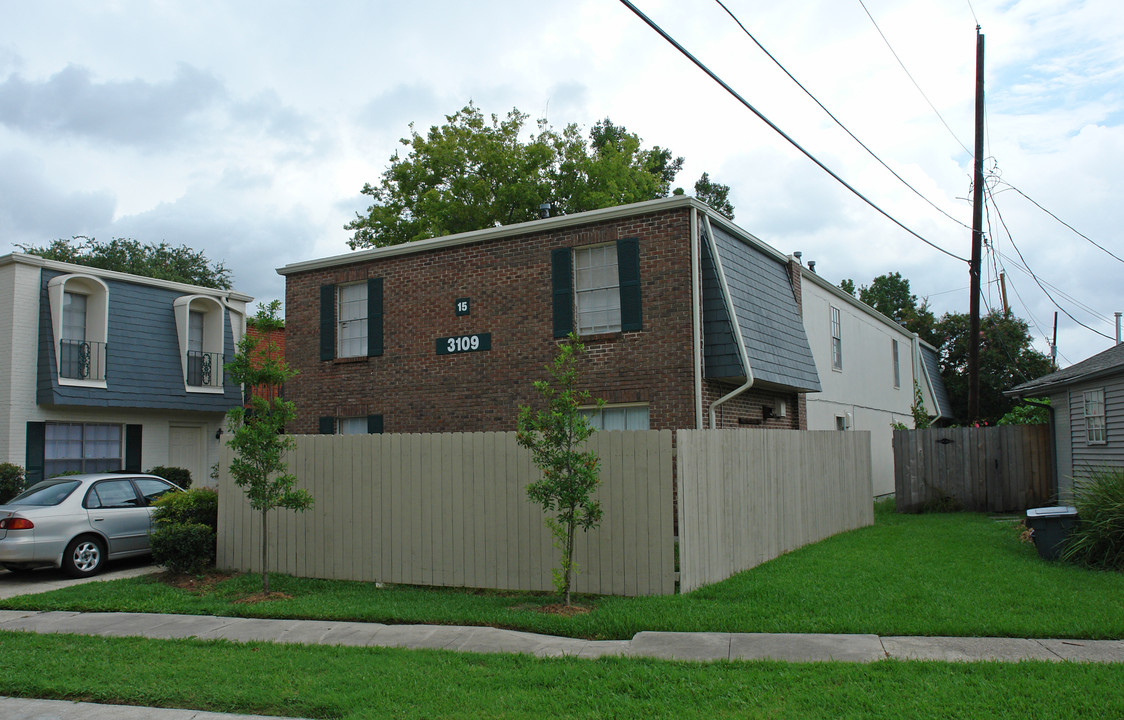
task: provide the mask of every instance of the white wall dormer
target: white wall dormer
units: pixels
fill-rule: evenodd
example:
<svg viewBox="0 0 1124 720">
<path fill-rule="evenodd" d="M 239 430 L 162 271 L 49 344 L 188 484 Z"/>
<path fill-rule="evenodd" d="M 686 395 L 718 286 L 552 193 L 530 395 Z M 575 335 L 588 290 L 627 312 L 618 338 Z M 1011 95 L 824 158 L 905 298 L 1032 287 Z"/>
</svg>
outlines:
<svg viewBox="0 0 1124 720">
<path fill-rule="evenodd" d="M 224 393 L 224 307 L 217 298 L 201 295 L 190 295 L 177 298 L 174 302 L 174 308 L 181 365 L 185 388 L 189 392 Z"/>
<path fill-rule="evenodd" d="M 70 274 L 52 278 L 48 283 L 48 293 L 51 315 L 57 380 L 60 385 L 105 388 L 108 326 L 108 286 L 100 278 L 84 274 Z"/>
</svg>

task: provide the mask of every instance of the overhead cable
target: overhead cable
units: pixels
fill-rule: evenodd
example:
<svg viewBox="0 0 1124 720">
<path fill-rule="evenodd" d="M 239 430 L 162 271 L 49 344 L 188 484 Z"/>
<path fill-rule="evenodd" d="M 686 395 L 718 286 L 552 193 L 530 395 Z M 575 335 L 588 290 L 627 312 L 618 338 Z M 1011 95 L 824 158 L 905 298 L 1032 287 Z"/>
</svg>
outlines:
<svg viewBox="0 0 1124 720">
<path fill-rule="evenodd" d="M 783 72 L 846 133 L 872 157 L 896 178 L 919 197 L 939 212 L 968 230 L 972 228 L 937 205 L 902 177 L 856 136 L 798 80 L 768 51 L 721 0 L 716 0 L 717 4 L 726 12 L 741 29 L 774 64 Z"/>
<path fill-rule="evenodd" d="M 772 122 L 730 86 L 628 0 L 620 1 L 641 19 L 731 95 L 794 147 L 857 197 L 909 234 L 942 253 L 965 263 L 969 261 L 937 245 L 906 226 L 888 213 L 844 180 Z"/>
<path fill-rule="evenodd" d="M 862 7 L 898 63 L 922 96 L 932 109 L 944 126 L 960 146 L 967 152 L 970 157 L 974 157 L 973 153 L 957 136 L 911 74 L 894 49 L 862 0 L 858 0 Z"/>
</svg>

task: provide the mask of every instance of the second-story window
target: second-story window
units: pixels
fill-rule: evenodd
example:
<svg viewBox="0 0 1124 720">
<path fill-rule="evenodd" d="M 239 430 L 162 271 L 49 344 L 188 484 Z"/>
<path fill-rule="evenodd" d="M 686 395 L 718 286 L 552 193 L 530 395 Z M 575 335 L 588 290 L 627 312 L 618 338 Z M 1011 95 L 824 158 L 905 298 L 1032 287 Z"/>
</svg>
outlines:
<svg viewBox="0 0 1124 720">
<path fill-rule="evenodd" d="M 87 295 L 71 292 L 63 292 L 63 317 L 60 344 L 60 376 L 68 378 L 84 379 L 89 376 L 89 351 L 86 339 Z"/>
<path fill-rule="evenodd" d="M 900 362 L 899 345 L 898 340 L 892 340 L 892 359 L 893 385 L 895 388 L 899 388 L 901 384 Z"/>
<path fill-rule="evenodd" d="M 337 333 L 338 344 L 336 357 L 357 357 L 367 355 L 368 329 L 368 301 L 367 284 L 362 282 L 338 286 Z"/>
<path fill-rule="evenodd" d="M 574 249 L 574 285 L 577 331 L 579 335 L 621 331 L 621 311 L 616 244 Z"/>
<path fill-rule="evenodd" d="M 830 306 L 830 321 L 832 344 L 831 342 L 832 364 L 832 368 L 836 370 L 842 370 L 842 348 L 841 325 L 841 315 L 839 307 Z"/>
</svg>

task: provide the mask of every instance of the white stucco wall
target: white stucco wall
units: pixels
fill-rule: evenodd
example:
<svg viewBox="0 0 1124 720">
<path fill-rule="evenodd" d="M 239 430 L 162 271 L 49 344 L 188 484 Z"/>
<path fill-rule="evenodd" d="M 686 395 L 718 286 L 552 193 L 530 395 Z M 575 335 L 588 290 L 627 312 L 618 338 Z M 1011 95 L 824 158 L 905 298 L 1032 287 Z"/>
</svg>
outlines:
<svg viewBox="0 0 1124 720">
<path fill-rule="evenodd" d="M 10 307 L 11 311 L 0 311 L 0 460 L 23 465 L 25 449 L 25 423 L 29 414 L 35 410 L 35 389 L 38 333 L 40 274 L 40 268 L 17 263 L 0 265 L 0 307 Z"/>
<path fill-rule="evenodd" d="M 847 418 L 850 430 L 868 430 L 871 434 L 872 451 L 873 491 L 876 497 L 894 492 L 894 479 L 891 423 L 900 422 L 911 427 L 915 362 L 912 334 L 825 281 L 805 270 L 801 285 L 804 324 L 823 390 L 807 395 L 808 430 L 837 430 L 837 417 Z M 839 308 L 842 327 L 842 370 L 832 369 L 831 306 Z M 892 358 L 892 339 L 898 342 L 900 383 L 895 388 Z"/>
</svg>

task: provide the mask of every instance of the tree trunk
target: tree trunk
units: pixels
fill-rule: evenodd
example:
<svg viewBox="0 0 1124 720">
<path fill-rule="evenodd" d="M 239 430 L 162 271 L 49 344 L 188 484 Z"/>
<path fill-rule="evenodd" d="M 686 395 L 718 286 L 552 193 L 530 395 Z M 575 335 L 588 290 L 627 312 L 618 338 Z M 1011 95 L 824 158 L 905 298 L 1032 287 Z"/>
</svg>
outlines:
<svg viewBox="0 0 1124 720">
<path fill-rule="evenodd" d="M 261 516 L 262 516 L 261 530 L 262 534 L 261 557 L 263 593 L 269 594 L 269 586 L 267 566 L 267 548 L 268 544 L 267 527 L 267 510 L 262 510 Z"/>
<path fill-rule="evenodd" d="M 576 522 L 570 521 L 568 529 L 568 534 L 566 546 L 566 560 L 565 569 L 566 573 L 565 586 L 565 605 L 568 607 L 572 605 L 571 599 L 573 580 L 573 557 L 575 530 Z"/>
</svg>

